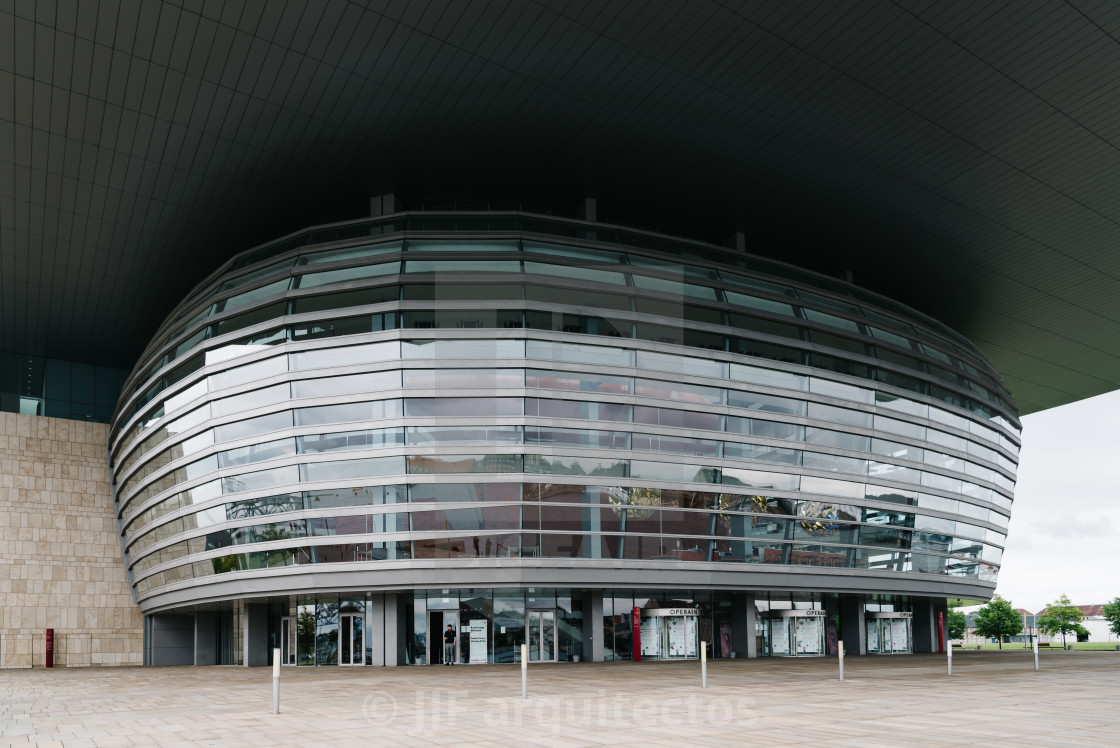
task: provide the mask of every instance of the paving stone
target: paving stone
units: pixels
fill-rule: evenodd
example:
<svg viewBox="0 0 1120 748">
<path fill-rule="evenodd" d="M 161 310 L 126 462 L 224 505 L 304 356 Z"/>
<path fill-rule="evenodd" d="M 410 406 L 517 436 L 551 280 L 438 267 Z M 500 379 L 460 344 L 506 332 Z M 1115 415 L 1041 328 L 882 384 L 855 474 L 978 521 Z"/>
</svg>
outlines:
<svg viewBox="0 0 1120 748">
<path fill-rule="evenodd" d="M 520 670 L 495 664 L 450 670 L 438 668 L 284 668 L 280 715 L 271 715 L 271 668 L 222 667 L 6 670 L 0 682 L 0 745 L 57 744 L 72 747 L 134 745 L 352 745 L 376 739 L 380 745 L 434 746 L 513 745 L 541 746 L 680 745 L 682 740 L 703 745 L 937 746 L 1000 741 L 1018 746 L 1115 745 L 1120 729 L 1120 654 L 1113 652 L 1044 653 L 1041 672 L 1013 653 L 956 654 L 953 676 L 946 676 L 944 658 L 931 655 L 847 658 L 845 683 L 838 682 L 835 659 L 710 661 L 708 689 L 701 689 L 697 663 L 585 663 L 530 668 L 530 699 L 520 699 Z"/>
</svg>

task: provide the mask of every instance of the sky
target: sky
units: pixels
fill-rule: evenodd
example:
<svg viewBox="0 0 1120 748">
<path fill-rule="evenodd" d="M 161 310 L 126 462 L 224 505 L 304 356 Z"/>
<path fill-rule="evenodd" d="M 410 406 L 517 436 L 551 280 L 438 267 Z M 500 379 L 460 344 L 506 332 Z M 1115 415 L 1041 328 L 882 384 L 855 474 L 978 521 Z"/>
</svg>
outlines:
<svg viewBox="0 0 1120 748">
<path fill-rule="evenodd" d="M 1115 392 L 1023 417 L 1022 449 L 1007 542 L 996 592 L 1018 607 L 1037 612 L 1064 593 L 1074 605 L 1106 603 L 1120 595 L 1120 446 L 1120 392 Z"/>
</svg>

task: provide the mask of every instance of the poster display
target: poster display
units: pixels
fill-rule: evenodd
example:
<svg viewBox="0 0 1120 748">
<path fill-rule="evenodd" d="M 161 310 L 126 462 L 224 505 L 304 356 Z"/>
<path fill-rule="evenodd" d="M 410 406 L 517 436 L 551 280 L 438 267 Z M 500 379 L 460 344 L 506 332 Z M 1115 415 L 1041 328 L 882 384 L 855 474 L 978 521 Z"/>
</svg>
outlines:
<svg viewBox="0 0 1120 748">
<path fill-rule="evenodd" d="M 654 617 L 643 618 L 640 626 L 641 650 L 642 657 L 652 657 L 656 658 L 660 656 L 660 643 L 661 635 L 659 623 L 660 618 Z"/>
<path fill-rule="evenodd" d="M 484 619 L 479 619 L 468 622 L 469 650 L 469 662 L 472 664 L 484 664 L 488 662 L 488 622 Z"/>
<path fill-rule="evenodd" d="M 720 639 L 720 656 L 725 658 L 731 656 L 733 652 L 732 639 L 732 625 L 729 621 L 720 622 Z"/>
<path fill-rule="evenodd" d="M 909 621 L 906 619 L 890 619 L 891 641 L 891 652 L 909 652 L 910 647 L 909 638 Z"/>
<path fill-rule="evenodd" d="M 878 620 L 874 619 L 870 619 L 866 621 L 867 639 L 866 644 L 868 653 L 878 653 L 880 650 L 880 641 Z"/>
<path fill-rule="evenodd" d="M 692 608 L 643 609 L 639 630 L 641 657 L 666 659 L 675 658 L 695 658 L 699 656 L 698 632 L 699 628 L 699 617 L 695 615 L 698 611 Z M 730 647 L 730 624 L 728 624 L 728 643 Z"/>
<path fill-rule="evenodd" d="M 684 617 L 685 632 L 685 644 L 686 648 L 685 655 L 688 657 L 698 657 L 697 626 L 698 619 L 694 617 Z"/>
<path fill-rule="evenodd" d="M 670 617 L 666 619 L 668 634 L 668 657 L 682 657 L 686 656 L 686 634 L 685 619 L 680 617 Z"/>
<path fill-rule="evenodd" d="M 822 619 L 815 617 L 795 617 L 796 654 L 817 655 L 822 654 L 821 638 L 822 632 Z"/>
<path fill-rule="evenodd" d="M 790 655 L 790 645 L 788 620 L 784 618 L 777 618 L 770 621 L 771 629 L 771 650 L 774 656 L 786 655 Z"/>
</svg>

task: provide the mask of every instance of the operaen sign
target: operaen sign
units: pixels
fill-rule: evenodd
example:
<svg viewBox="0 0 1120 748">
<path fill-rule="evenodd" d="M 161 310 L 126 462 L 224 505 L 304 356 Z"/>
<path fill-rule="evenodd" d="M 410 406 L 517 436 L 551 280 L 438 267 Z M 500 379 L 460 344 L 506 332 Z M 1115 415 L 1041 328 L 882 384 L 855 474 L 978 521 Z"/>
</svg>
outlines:
<svg viewBox="0 0 1120 748">
<path fill-rule="evenodd" d="M 697 608 L 670 608 L 668 609 L 646 609 L 641 611 L 642 617 L 662 617 L 671 616 L 698 617 L 701 611 Z"/>
</svg>

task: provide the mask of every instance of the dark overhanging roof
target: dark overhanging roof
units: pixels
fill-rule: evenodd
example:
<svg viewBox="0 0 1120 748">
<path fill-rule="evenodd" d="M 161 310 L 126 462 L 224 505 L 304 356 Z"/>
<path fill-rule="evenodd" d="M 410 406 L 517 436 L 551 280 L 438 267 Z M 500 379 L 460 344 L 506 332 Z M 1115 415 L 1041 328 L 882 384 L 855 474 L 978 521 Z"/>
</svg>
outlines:
<svg viewBox="0 0 1120 748">
<path fill-rule="evenodd" d="M 582 194 L 598 198 L 599 218 L 717 240 L 742 229 L 749 250 L 833 274 L 851 271 L 856 282 L 934 316 L 974 340 L 990 356 L 1026 414 L 1120 387 L 1120 261 L 1113 245 L 1120 233 L 1120 7 L 1104 3 L 905 3 L 501 2 L 143 2 L 16 2 L 0 10 L 0 349 L 129 367 L 163 316 L 191 286 L 233 253 L 304 225 L 363 215 L 369 195 L 393 190 L 409 208 L 448 196 L 573 211 Z"/>
</svg>

